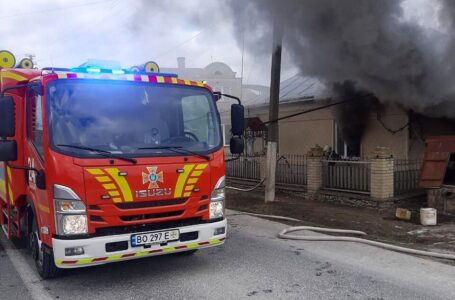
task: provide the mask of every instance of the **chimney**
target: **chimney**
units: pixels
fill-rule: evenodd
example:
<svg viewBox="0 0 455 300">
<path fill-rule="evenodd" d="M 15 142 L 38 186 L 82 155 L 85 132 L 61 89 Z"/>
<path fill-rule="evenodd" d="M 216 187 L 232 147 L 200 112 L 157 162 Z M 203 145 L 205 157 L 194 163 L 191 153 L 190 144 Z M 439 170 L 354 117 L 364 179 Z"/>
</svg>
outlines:
<svg viewBox="0 0 455 300">
<path fill-rule="evenodd" d="M 185 57 L 178 57 L 177 60 L 178 65 L 178 69 L 185 69 Z"/>
</svg>

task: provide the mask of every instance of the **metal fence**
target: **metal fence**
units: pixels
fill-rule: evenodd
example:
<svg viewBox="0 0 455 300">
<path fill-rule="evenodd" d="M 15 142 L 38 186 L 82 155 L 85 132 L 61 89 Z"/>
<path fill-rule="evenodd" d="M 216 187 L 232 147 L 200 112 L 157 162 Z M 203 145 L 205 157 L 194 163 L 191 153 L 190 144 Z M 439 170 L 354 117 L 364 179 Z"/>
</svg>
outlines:
<svg viewBox="0 0 455 300">
<path fill-rule="evenodd" d="M 416 160 L 396 159 L 394 161 L 394 195 L 397 195 L 413 191 L 418 189 L 418 180 L 419 172 L 423 161 Z"/>
<path fill-rule="evenodd" d="M 280 185 L 300 185 L 302 186 L 306 184 L 306 160 L 305 155 L 291 154 L 289 155 L 280 155 L 277 161 L 276 176 L 276 182 Z M 238 159 L 230 160 L 233 158 L 227 155 L 226 170 L 226 175 L 233 178 L 259 181 L 261 178 L 260 169 L 261 157 L 241 157 Z"/>
<path fill-rule="evenodd" d="M 260 157 L 241 157 L 237 159 L 233 159 L 232 157 L 228 156 L 225 158 L 229 161 L 226 162 L 226 176 L 231 177 L 242 179 L 253 180 L 257 180 L 257 181 L 261 180 L 260 175 Z"/>
<path fill-rule="evenodd" d="M 356 193 L 369 194 L 370 192 L 370 163 L 367 161 L 358 161 L 336 160 L 323 160 L 323 188 L 333 190 L 347 191 Z"/>
<path fill-rule="evenodd" d="M 306 156 L 298 154 L 288 154 L 286 155 L 280 155 L 277 162 L 276 176 L 276 180 L 278 184 L 282 184 L 286 185 L 290 184 L 293 185 L 306 185 Z"/>
</svg>

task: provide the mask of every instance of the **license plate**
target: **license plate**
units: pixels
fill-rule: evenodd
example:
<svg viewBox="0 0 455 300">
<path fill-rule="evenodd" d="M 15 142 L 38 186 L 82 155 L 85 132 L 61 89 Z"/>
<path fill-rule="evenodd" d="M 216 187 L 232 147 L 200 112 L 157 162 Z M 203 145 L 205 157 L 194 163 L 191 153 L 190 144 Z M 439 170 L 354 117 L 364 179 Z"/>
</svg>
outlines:
<svg viewBox="0 0 455 300">
<path fill-rule="evenodd" d="M 136 234 L 131 235 L 131 244 L 133 247 L 137 246 L 155 244 L 167 242 L 172 241 L 179 240 L 179 230 L 175 229 L 175 230 L 162 231 L 156 232 L 151 232 Z"/>
</svg>

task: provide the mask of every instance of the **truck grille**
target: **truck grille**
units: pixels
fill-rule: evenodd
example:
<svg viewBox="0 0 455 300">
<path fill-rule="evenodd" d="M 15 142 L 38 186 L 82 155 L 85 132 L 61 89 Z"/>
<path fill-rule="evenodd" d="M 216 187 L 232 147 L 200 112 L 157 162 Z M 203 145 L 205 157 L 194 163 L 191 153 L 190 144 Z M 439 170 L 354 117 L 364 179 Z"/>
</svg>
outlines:
<svg viewBox="0 0 455 300">
<path fill-rule="evenodd" d="M 171 206 L 184 204 L 189 199 L 187 198 L 178 198 L 174 199 L 171 199 L 159 200 L 143 202 L 121 203 L 117 203 L 114 205 L 120 209 L 130 209 L 147 208 L 156 207 Z"/>
<path fill-rule="evenodd" d="M 180 211 L 176 211 L 159 213 L 145 214 L 129 216 L 120 216 L 120 219 L 124 221 L 131 221 L 144 220 L 161 218 L 168 217 L 173 217 L 178 216 L 184 213 L 184 212 L 185 211 L 181 210 Z"/>
<path fill-rule="evenodd" d="M 189 219 L 170 221 L 165 222 L 144 224 L 136 225 L 130 225 L 118 227 L 112 227 L 96 228 L 95 235 L 93 236 L 104 236 L 131 233 L 150 231 L 160 230 L 165 229 L 176 228 L 186 226 L 198 225 L 199 224 L 208 223 L 207 221 L 203 221 L 202 218 L 189 218 Z"/>
</svg>

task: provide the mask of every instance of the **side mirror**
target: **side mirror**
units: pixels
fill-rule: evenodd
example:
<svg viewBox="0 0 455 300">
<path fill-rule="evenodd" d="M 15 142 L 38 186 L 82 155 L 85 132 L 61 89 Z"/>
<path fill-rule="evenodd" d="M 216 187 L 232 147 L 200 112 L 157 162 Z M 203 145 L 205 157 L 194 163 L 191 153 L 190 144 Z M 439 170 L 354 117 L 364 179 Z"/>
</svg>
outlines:
<svg viewBox="0 0 455 300">
<path fill-rule="evenodd" d="M 5 96 L 0 98 L 0 137 L 13 137 L 15 134 L 15 108 L 13 98 L 10 96 Z"/>
<path fill-rule="evenodd" d="M 0 161 L 5 162 L 12 161 L 16 161 L 17 159 L 17 144 L 15 140 L 0 140 Z"/>
<path fill-rule="evenodd" d="M 38 171 L 36 174 L 35 181 L 36 179 L 36 187 L 39 189 L 44 190 L 46 187 L 45 175 L 44 171 Z"/>
<path fill-rule="evenodd" d="M 242 138 L 238 137 L 232 137 L 230 140 L 230 152 L 233 154 L 242 154 L 244 150 L 244 142 Z"/>
<path fill-rule="evenodd" d="M 243 105 L 239 104 L 232 104 L 231 107 L 231 130 L 233 135 L 235 136 L 239 136 L 243 135 L 245 127 L 244 109 Z"/>
</svg>

